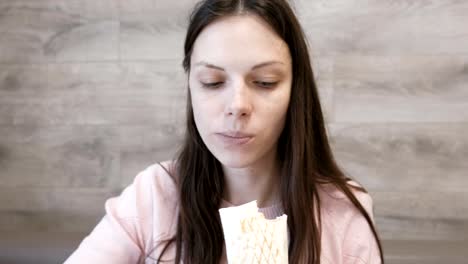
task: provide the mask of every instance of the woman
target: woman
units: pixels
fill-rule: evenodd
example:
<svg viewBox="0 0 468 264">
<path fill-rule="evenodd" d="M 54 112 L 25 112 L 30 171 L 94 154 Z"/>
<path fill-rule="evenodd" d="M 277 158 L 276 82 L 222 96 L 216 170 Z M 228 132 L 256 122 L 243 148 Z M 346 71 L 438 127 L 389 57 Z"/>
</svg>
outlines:
<svg viewBox="0 0 468 264">
<path fill-rule="evenodd" d="M 373 223 L 371 198 L 359 185 L 345 177 L 334 161 L 328 141 L 307 47 L 302 30 L 286 0 L 208 0 L 198 4 L 192 13 L 184 47 L 185 53 L 183 65 L 188 77 L 187 132 L 180 153 L 174 160 L 152 165 L 137 175 L 134 181 L 119 197 L 106 201 L 106 216 L 65 263 L 180 263 L 226 263 L 223 232 L 218 209 L 257 200 L 260 210 L 269 219 L 285 213 L 288 217 L 290 263 L 383 263 L 382 249 Z"/>
</svg>

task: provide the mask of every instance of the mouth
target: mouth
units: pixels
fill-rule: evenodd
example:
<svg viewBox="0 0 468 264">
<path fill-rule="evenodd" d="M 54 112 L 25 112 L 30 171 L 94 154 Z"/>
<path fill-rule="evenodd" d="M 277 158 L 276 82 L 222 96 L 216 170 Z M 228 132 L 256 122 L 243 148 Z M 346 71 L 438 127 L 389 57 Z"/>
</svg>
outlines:
<svg viewBox="0 0 468 264">
<path fill-rule="evenodd" d="M 216 133 L 217 136 L 224 144 L 229 145 L 238 145 L 236 146 L 244 145 L 246 144 L 252 140 L 254 136 L 251 134 L 244 133 L 240 132 L 225 132 L 221 133 Z"/>
<path fill-rule="evenodd" d="M 239 131 L 225 131 L 227 132 L 216 133 L 219 134 L 230 137 L 237 138 L 249 137 L 253 137 L 253 134 L 251 134 Z"/>
</svg>

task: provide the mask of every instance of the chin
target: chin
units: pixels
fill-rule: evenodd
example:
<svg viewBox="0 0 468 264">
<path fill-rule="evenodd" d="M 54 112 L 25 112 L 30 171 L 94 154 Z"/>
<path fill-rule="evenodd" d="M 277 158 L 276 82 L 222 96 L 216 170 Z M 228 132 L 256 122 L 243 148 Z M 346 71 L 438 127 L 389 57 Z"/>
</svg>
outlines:
<svg viewBox="0 0 468 264">
<path fill-rule="evenodd" d="M 251 164 L 253 163 L 253 159 L 247 155 L 243 154 L 223 153 L 221 153 L 217 155 L 214 155 L 223 166 L 231 168 L 243 168 L 247 167 Z"/>
</svg>

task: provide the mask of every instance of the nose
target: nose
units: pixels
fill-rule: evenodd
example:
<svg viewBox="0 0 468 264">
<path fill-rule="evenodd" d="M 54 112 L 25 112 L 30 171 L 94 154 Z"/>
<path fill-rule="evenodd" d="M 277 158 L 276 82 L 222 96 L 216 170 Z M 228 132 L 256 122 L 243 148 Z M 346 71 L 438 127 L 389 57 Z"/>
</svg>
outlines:
<svg viewBox="0 0 468 264">
<path fill-rule="evenodd" d="M 226 115 L 230 116 L 239 117 L 251 115 L 250 114 L 252 110 L 252 105 L 248 87 L 243 82 L 234 86 L 230 88 L 232 92 L 227 94 L 226 108 L 225 111 Z"/>
</svg>

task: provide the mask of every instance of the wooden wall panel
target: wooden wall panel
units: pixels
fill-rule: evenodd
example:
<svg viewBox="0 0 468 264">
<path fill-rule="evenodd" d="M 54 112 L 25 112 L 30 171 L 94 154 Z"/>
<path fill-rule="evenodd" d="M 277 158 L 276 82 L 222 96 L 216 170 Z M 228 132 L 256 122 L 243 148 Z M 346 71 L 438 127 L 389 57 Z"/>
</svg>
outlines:
<svg viewBox="0 0 468 264">
<path fill-rule="evenodd" d="M 408 192 L 440 191 L 447 192 L 466 192 L 468 185 L 467 174 L 468 164 L 464 161 L 468 160 L 468 125 L 463 123 L 442 123 L 422 124 L 400 123 L 372 124 L 367 123 L 359 124 L 336 124 L 330 125 L 332 137 L 332 145 L 338 161 L 343 168 L 353 177 L 360 181 L 363 185 L 372 190 L 402 191 L 402 195 Z"/>
<path fill-rule="evenodd" d="M 118 38 L 119 34 L 118 7 L 115 1 L 107 0 L 100 0 L 96 1 L 90 0 L 79 1 L 53 0 L 38 1 L 30 0 L 17 0 L 13 1 L 3 1 L 0 5 L 1 14 L 0 29 L 2 36 L 0 40 L 0 62 L 30 62 L 63 61 L 74 60 L 72 61 L 114 60 L 118 58 Z"/>
<path fill-rule="evenodd" d="M 315 1 L 300 0 L 296 6 L 306 32 L 310 39 L 314 50 L 314 54 L 325 55 L 368 54 L 377 55 L 429 55 L 466 54 L 466 47 L 462 43 L 468 42 L 468 36 L 465 26 L 468 22 L 468 2 L 456 0 L 440 1 L 416 1 L 402 0 L 380 1 L 362 0 L 342 1 L 338 0 L 330 1 L 325 0 Z"/>
<path fill-rule="evenodd" d="M 425 122 L 468 122 L 468 57 L 463 56 L 342 56 L 336 59 L 334 65 L 334 78 L 335 98 L 334 105 L 335 121 L 340 122 L 410 122 L 414 123 Z"/>
</svg>

